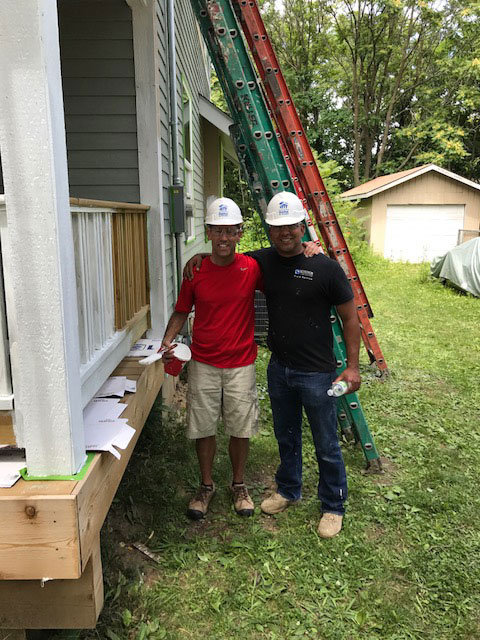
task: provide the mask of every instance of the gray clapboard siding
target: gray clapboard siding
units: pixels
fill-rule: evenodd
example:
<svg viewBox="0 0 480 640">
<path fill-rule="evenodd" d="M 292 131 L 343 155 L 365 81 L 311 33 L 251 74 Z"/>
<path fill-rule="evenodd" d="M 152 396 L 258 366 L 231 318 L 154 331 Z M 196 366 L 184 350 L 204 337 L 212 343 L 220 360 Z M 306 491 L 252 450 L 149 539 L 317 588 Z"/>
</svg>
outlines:
<svg viewBox="0 0 480 640">
<path fill-rule="evenodd" d="M 78 197 L 131 202 L 139 202 L 138 156 L 132 26 L 131 11 L 124 0 L 58 0 L 59 24 L 70 191 L 72 196 Z"/>
<path fill-rule="evenodd" d="M 121 130 L 115 133 L 104 132 L 102 137 L 103 149 L 133 150 L 137 150 L 137 138 L 135 133 L 128 133 Z M 85 150 L 96 149 L 99 137 L 96 133 L 74 132 L 69 133 L 69 147 L 71 151 L 78 150 Z"/>
<path fill-rule="evenodd" d="M 99 176 L 97 169 L 78 169 L 71 171 L 75 178 L 75 182 L 79 185 L 89 185 L 98 187 L 102 187 L 102 176 Z M 135 169 L 117 169 L 111 178 L 112 185 L 129 185 L 134 184 L 138 173 Z"/>
<path fill-rule="evenodd" d="M 162 192 L 163 211 L 165 234 L 165 251 L 168 313 L 172 310 L 174 302 L 174 271 L 173 240 L 170 228 L 169 199 L 168 186 L 172 183 L 171 170 L 171 158 L 170 149 L 171 141 L 169 127 L 169 96 L 168 73 L 168 45 L 166 29 L 167 20 L 165 0 L 157 0 L 155 8 L 156 19 L 155 24 L 156 39 L 154 48 L 157 53 L 158 85 L 158 91 L 160 118 L 161 154 Z"/>
<path fill-rule="evenodd" d="M 203 168 L 202 130 L 200 121 L 198 95 L 209 96 L 209 76 L 205 68 L 202 50 L 202 40 L 191 5 L 190 0 L 179 0 L 176 4 L 176 23 L 178 56 L 180 74 L 185 78 L 192 100 L 192 118 L 193 124 L 192 131 L 193 145 L 192 154 L 194 173 L 194 206 L 195 228 L 195 240 L 184 247 L 184 261 L 196 253 L 205 250 L 204 233 L 204 202 L 203 187 L 204 181 Z M 181 107 L 179 113 L 182 114 Z"/>
<path fill-rule="evenodd" d="M 206 250 L 204 239 L 203 155 L 198 99 L 199 94 L 209 97 L 209 79 L 203 63 L 201 39 L 191 5 L 190 0 L 175 0 L 175 13 L 177 65 L 177 106 L 179 118 L 178 135 L 180 147 L 180 178 L 183 183 L 182 88 L 182 76 L 186 80 L 192 100 L 192 119 L 195 215 L 196 236 L 194 241 L 188 244 L 183 243 L 182 253 L 184 262 L 195 253 Z M 168 127 L 169 119 L 169 97 L 166 19 L 166 9 L 165 0 L 157 0 L 157 39 L 156 46 L 158 58 L 159 84 L 159 95 L 161 116 L 163 201 L 164 205 L 165 229 L 170 231 L 170 215 L 168 205 L 168 186 L 171 182 L 170 132 Z M 168 297 L 168 303 L 170 310 L 174 303 L 174 279 L 176 275 L 176 267 L 174 263 L 173 236 L 166 235 L 166 248 Z"/>
<path fill-rule="evenodd" d="M 127 132 L 134 133 L 136 139 L 136 116 L 132 115 L 113 115 L 93 115 L 87 118 L 81 115 L 67 115 L 65 119 L 66 130 L 70 133 L 118 133 Z"/>
</svg>

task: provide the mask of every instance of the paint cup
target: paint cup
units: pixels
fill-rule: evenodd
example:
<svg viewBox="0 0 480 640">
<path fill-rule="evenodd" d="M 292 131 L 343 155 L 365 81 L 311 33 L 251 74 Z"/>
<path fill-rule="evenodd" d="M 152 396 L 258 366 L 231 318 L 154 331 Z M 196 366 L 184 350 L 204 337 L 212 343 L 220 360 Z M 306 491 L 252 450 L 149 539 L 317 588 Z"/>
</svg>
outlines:
<svg viewBox="0 0 480 640">
<path fill-rule="evenodd" d="M 165 373 L 175 376 L 179 375 L 183 367 L 191 358 L 191 352 L 188 346 L 182 343 L 178 343 L 174 345 L 174 355 L 172 360 L 164 365 L 164 369 Z"/>
</svg>

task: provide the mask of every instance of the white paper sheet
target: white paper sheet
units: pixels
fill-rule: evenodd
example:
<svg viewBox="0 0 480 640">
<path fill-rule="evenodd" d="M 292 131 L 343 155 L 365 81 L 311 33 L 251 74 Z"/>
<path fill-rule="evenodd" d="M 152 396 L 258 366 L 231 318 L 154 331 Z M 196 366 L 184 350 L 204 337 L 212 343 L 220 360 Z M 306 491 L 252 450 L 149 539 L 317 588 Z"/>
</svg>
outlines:
<svg viewBox="0 0 480 640">
<path fill-rule="evenodd" d="M 162 340 L 139 339 L 132 347 L 130 351 L 127 355 L 127 357 L 145 357 L 153 353 L 156 353 L 161 347 Z"/>
<path fill-rule="evenodd" d="M 105 382 L 95 395 L 95 397 L 99 398 L 111 396 L 124 397 L 126 389 L 126 376 L 110 376 Z"/>
<path fill-rule="evenodd" d="M 127 378 L 126 380 L 125 387 L 125 391 L 131 393 L 135 393 L 137 389 L 137 381 L 135 380 L 131 380 Z"/>
<path fill-rule="evenodd" d="M 118 398 L 93 398 L 84 409 L 83 414 L 84 424 L 94 424 L 103 419 L 114 419 L 119 417 L 127 407 L 125 403 L 120 403 Z"/>
<path fill-rule="evenodd" d="M 114 420 L 112 421 L 106 420 L 99 424 L 95 424 L 85 425 L 85 435 L 86 449 L 89 451 L 109 451 L 118 459 L 122 458 L 116 448 L 125 449 L 128 445 L 135 432 L 133 428 L 126 424 L 126 420 Z"/>
<path fill-rule="evenodd" d="M 14 453 L 9 454 L 5 453 L 0 458 L 0 488 L 8 488 L 14 485 L 21 476 L 20 476 L 19 470 L 26 466 L 26 461 L 22 454 Z"/>
</svg>

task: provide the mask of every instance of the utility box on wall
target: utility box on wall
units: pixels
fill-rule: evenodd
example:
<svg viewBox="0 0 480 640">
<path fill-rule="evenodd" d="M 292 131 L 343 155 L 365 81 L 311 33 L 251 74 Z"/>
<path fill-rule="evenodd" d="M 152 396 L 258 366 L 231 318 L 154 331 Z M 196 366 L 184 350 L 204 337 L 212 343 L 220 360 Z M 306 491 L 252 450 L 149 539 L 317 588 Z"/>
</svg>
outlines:
<svg viewBox="0 0 480 640">
<path fill-rule="evenodd" d="M 170 203 L 170 211 L 172 232 L 177 233 L 184 233 L 186 229 L 185 210 L 184 187 L 183 185 L 174 185 L 169 187 Z"/>
</svg>

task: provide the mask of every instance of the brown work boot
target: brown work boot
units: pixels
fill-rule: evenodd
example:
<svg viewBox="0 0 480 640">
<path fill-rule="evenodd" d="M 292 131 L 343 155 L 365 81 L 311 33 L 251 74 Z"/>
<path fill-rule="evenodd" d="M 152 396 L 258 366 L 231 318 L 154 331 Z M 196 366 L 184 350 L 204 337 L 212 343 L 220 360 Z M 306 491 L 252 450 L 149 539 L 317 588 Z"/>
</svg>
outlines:
<svg viewBox="0 0 480 640">
<path fill-rule="evenodd" d="M 237 514 L 241 516 L 248 517 L 253 515 L 254 511 L 254 503 L 249 495 L 247 487 L 243 484 L 232 484 L 231 489 L 233 496 L 233 502 L 234 508 Z"/>
<path fill-rule="evenodd" d="M 318 527 L 318 533 L 321 538 L 331 538 L 337 535 L 341 531 L 342 525 L 343 517 L 344 516 L 328 512 L 323 514 Z"/>
<path fill-rule="evenodd" d="M 215 492 L 215 485 L 209 486 L 201 484 L 192 500 L 190 501 L 187 512 L 188 517 L 193 520 L 199 520 L 205 517 L 210 502 Z"/>
<path fill-rule="evenodd" d="M 296 504 L 296 501 L 291 501 L 285 498 L 277 492 L 276 492 L 261 502 L 261 510 L 265 513 L 271 515 L 279 513 L 283 511 L 291 505 Z"/>
</svg>

